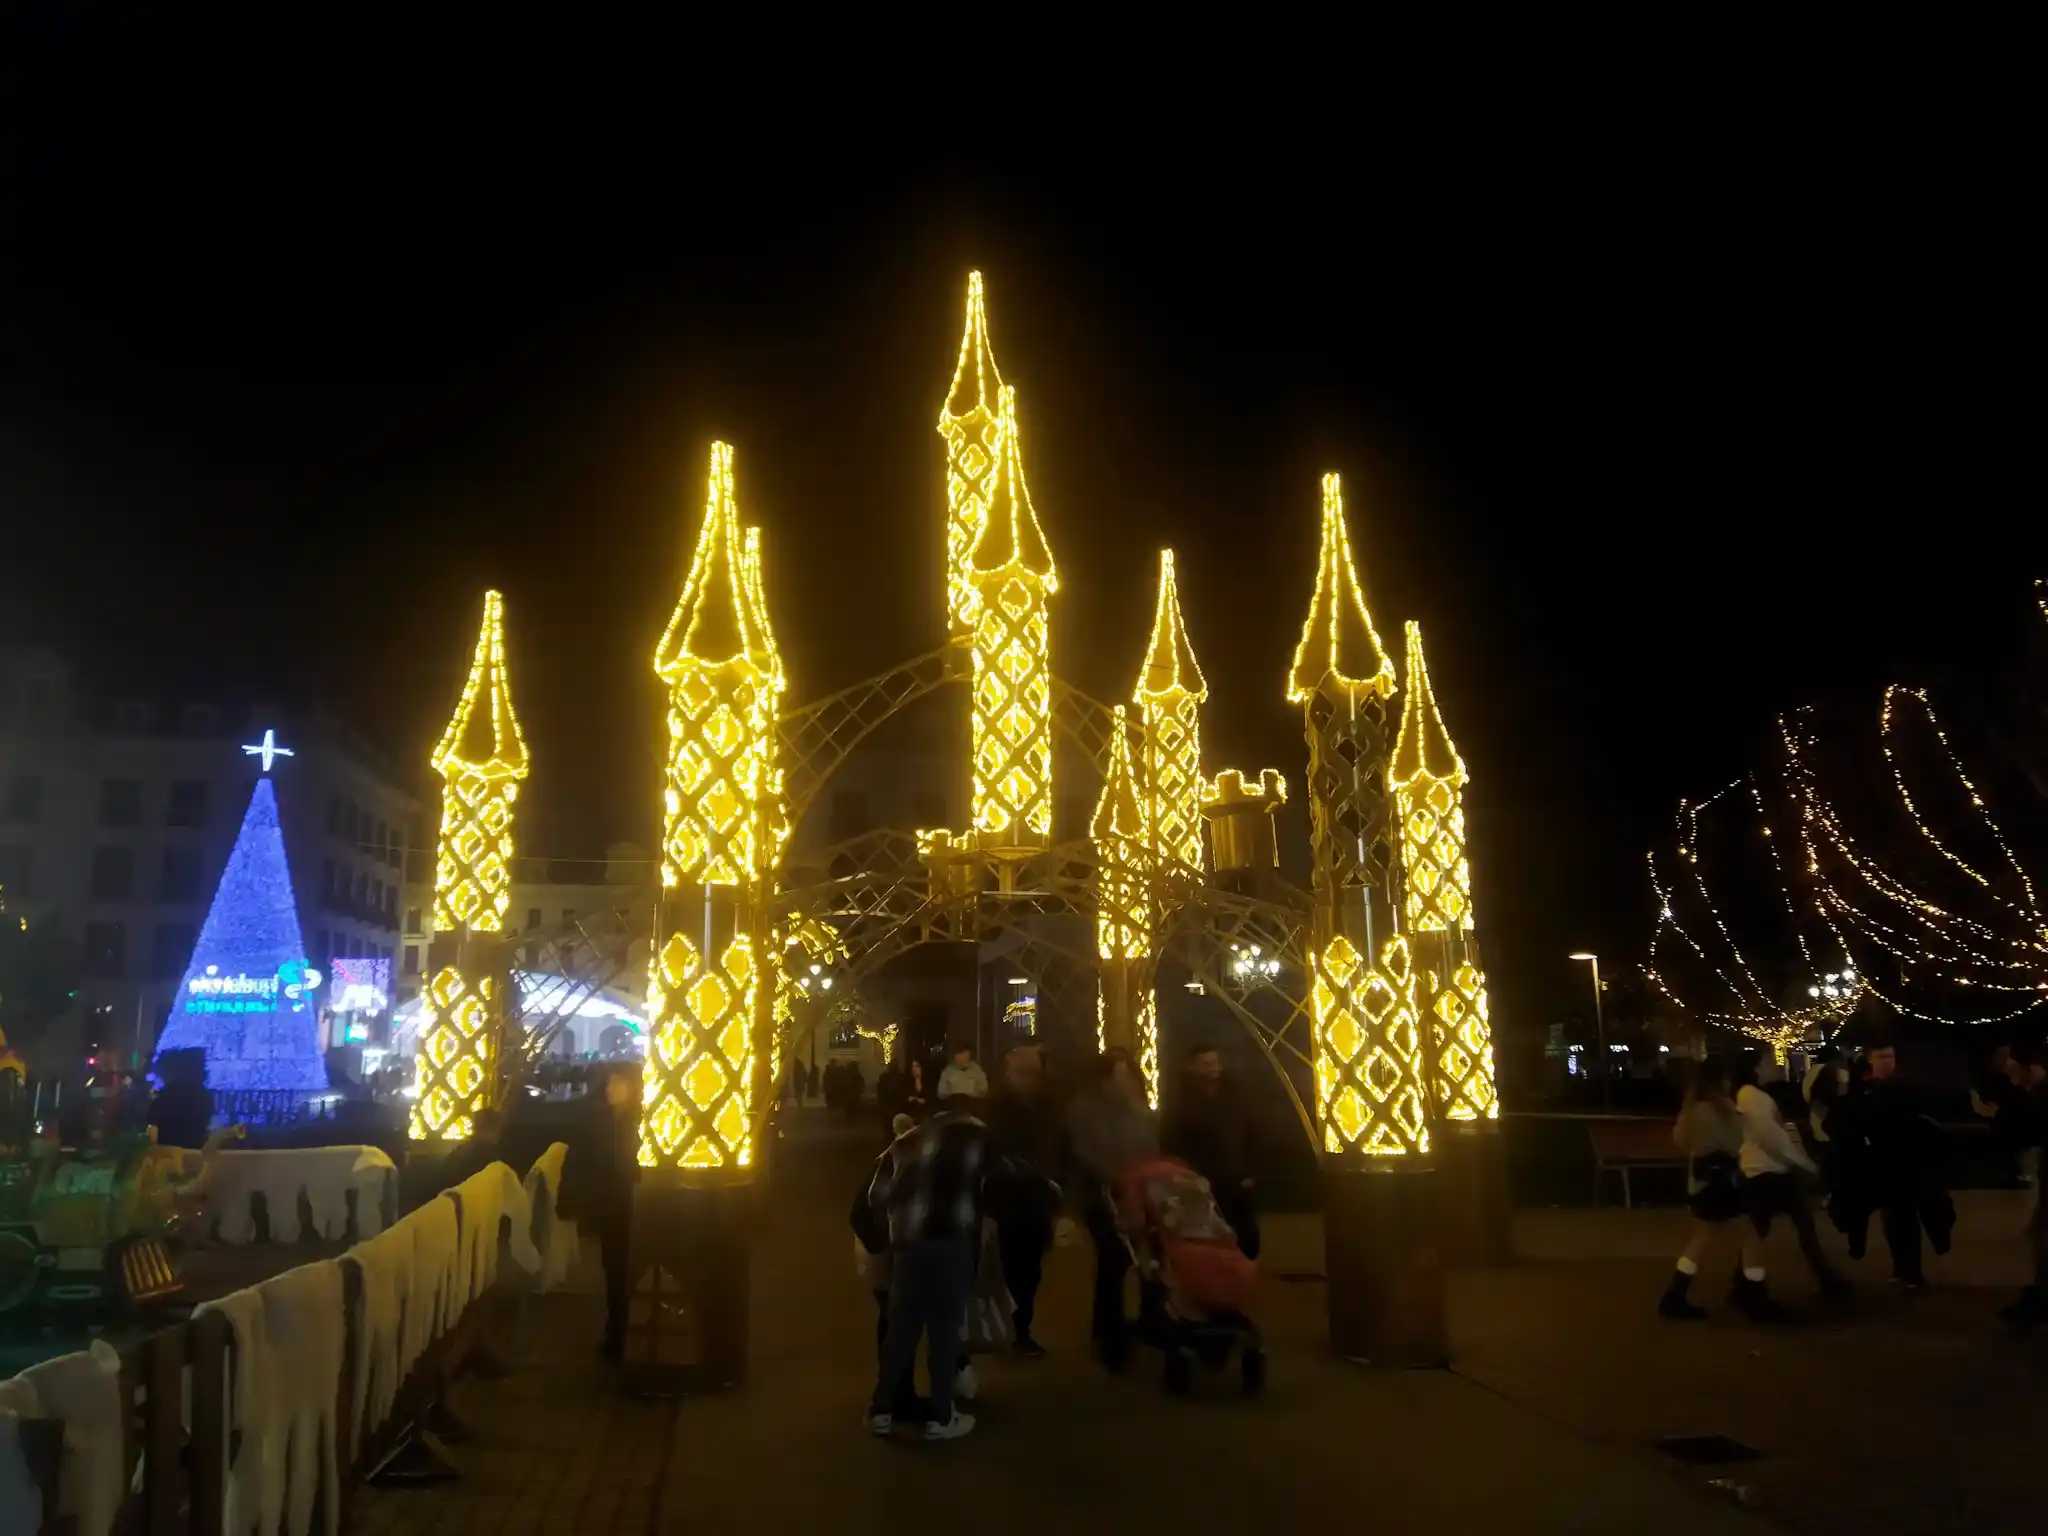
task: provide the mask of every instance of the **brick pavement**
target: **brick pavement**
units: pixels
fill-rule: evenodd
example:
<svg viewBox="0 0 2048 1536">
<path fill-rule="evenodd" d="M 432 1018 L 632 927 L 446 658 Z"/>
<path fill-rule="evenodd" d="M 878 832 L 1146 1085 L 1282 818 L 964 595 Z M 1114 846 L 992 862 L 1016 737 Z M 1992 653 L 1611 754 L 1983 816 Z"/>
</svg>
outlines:
<svg viewBox="0 0 2048 1536">
<path fill-rule="evenodd" d="M 985 1370 L 980 1430 L 953 1446 L 871 1441 L 857 1424 L 872 1370 L 872 1302 L 855 1284 L 844 1211 L 864 1155 L 861 1146 L 810 1138 L 784 1162 L 757 1256 L 752 1379 L 741 1392 L 664 1404 L 632 1403 L 609 1391 L 591 1351 L 596 1332 L 595 1291 L 541 1300 L 507 1380 L 466 1385 L 457 1403 L 476 1426 L 462 1481 L 425 1490 L 365 1490 L 349 1524 L 356 1536 L 444 1536 L 831 1530 L 836 1535 L 962 1528 L 1043 1536 L 1142 1529 L 1242 1530 L 1321 1519 L 1380 1532 L 1514 1530 L 1518 1532 L 1732 1532 L 1760 1522 L 1708 1499 L 1644 1457 L 1605 1448 L 1450 1372 L 1377 1374 L 1339 1364 L 1322 1349 L 1322 1295 L 1316 1283 L 1271 1283 L 1261 1304 L 1274 1362 L 1268 1396 L 1252 1403 L 1215 1388 L 1194 1403 L 1166 1397 L 1150 1355 L 1127 1377 L 1107 1380 L 1085 1360 L 1086 1249 L 1055 1252 L 1042 1311 L 1052 1358 L 1039 1363 L 998 1360 Z M 1282 1247 L 1306 1242 L 1304 1223 L 1283 1224 Z"/>
</svg>

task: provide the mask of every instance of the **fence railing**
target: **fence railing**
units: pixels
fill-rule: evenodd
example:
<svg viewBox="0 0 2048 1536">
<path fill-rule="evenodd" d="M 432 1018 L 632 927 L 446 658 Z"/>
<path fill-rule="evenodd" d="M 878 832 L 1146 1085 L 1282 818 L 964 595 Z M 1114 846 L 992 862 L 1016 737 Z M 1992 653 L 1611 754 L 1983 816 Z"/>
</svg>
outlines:
<svg viewBox="0 0 2048 1536">
<path fill-rule="evenodd" d="M 448 1387 L 495 1340 L 511 1333 L 531 1282 L 515 1278 L 519 1269 L 546 1276 L 549 1265 L 533 1270 L 533 1250 L 553 1247 L 561 1225 L 554 1209 L 562 1158 L 551 1149 L 528 1182 L 529 1201 L 500 1213 L 488 1238 L 475 1228 L 489 1218 L 486 1199 L 465 1200 L 466 1185 L 435 1197 L 452 1203 L 455 1243 L 450 1270 L 439 1275 L 407 1271 L 396 1318 L 371 1319 L 360 1245 L 331 1262 L 339 1266 L 341 1351 L 332 1390 L 333 1473 L 325 1456 L 291 1457 L 279 1478 L 311 1465 L 313 1487 L 286 1487 L 286 1509 L 311 1514 L 302 1528 L 287 1514 L 282 1531 L 344 1529 L 353 1490 L 443 1411 Z M 256 1511 L 232 1506 L 248 1433 L 273 1433 L 276 1425 L 250 1422 L 236 1387 L 242 1347 L 226 1306 L 151 1334 L 120 1354 L 114 1390 L 122 1430 L 117 1467 L 79 1451 L 93 1427 L 49 1415 L 18 1418 L 14 1436 L 22 1462 L 40 1494 L 40 1523 L 17 1523 L 14 1509 L 0 1509 L 7 1536 L 89 1536 L 77 1513 L 113 1506 L 113 1536 L 223 1536 L 257 1527 Z M 359 1373 L 381 1359 L 365 1350 L 365 1330 L 374 1326 L 399 1338 L 424 1333 L 423 1347 L 407 1369 L 402 1355 L 388 1408 L 366 1392 Z M 422 1206 L 384 1234 L 393 1239 L 409 1221 L 446 1219 Z M 473 1264 L 495 1277 L 487 1286 L 474 1283 Z"/>
</svg>

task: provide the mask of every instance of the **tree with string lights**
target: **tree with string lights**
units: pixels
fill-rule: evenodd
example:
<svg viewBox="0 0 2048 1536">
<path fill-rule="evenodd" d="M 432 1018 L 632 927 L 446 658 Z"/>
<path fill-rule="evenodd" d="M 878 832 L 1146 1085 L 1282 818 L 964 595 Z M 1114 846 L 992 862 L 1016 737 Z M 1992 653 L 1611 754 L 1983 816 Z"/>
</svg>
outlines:
<svg viewBox="0 0 2048 1536">
<path fill-rule="evenodd" d="M 1701 1026 L 1729 1030 L 1769 1046 L 1781 1062 L 1792 1047 L 1824 1043 L 1833 1038 L 1869 999 L 1861 970 L 1821 917 L 1817 903 L 1787 867 L 1786 827 L 1798 819 L 1781 786 L 1768 798 L 1761 776 L 1751 774 L 1698 803 L 1680 802 L 1671 843 L 1647 856 L 1656 916 L 1645 975 L 1653 988 L 1674 1005 L 1682 1017 Z"/>
</svg>

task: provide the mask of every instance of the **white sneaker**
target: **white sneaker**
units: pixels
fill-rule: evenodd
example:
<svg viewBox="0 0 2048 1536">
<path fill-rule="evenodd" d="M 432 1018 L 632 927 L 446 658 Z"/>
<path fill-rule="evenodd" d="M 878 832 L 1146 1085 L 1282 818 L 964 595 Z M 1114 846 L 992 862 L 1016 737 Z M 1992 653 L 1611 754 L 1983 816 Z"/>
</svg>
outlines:
<svg viewBox="0 0 2048 1536">
<path fill-rule="evenodd" d="M 864 1415 L 864 1421 L 871 1434 L 877 1437 L 887 1437 L 893 1432 L 893 1415 L 888 1413 L 870 1413 Z"/>
<path fill-rule="evenodd" d="M 961 1438 L 973 1431 L 976 1421 L 973 1416 L 959 1411 L 956 1406 L 949 1421 L 944 1423 L 928 1422 L 925 1427 L 925 1438 L 930 1441 L 943 1441 Z"/>
<path fill-rule="evenodd" d="M 956 1397 L 972 1400 L 978 1396 L 978 1376 L 973 1365 L 969 1363 L 960 1367 L 955 1380 L 954 1393 Z"/>
</svg>

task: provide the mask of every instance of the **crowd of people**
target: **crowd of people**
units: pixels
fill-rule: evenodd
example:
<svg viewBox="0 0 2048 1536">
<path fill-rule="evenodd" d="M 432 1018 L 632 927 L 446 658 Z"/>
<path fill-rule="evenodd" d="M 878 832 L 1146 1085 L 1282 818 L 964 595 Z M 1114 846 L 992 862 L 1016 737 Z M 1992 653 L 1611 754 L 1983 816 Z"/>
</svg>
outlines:
<svg viewBox="0 0 2048 1536">
<path fill-rule="evenodd" d="M 1888 1249 L 1892 1282 L 1911 1293 L 1926 1289 L 1925 1250 L 1948 1253 L 1956 1217 L 1946 1180 L 1945 1136 L 1919 1086 L 1900 1071 L 1896 1043 L 1877 1038 L 1852 1057 L 1830 1046 L 1819 1052 L 1796 1086 L 1767 1053 L 1738 1066 L 1710 1058 L 1695 1067 L 1673 1135 L 1686 1157 L 1691 1224 L 1660 1304 L 1660 1315 L 1676 1322 L 1708 1315 L 1691 1294 L 1695 1279 L 1733 1232 L 1738 1251 L 1730 1293 L 1735 1304 L 1755 1322 L 1781 1321 L 1786 1309 L 1770 1294 L 1763 1242 L 1780 1219 L 1790 1224 L 1824 1301 L 1842 1303 L 1854 1290 L 1822 1248 L 1812 1208 L 1816 1194 L 1859 1263 L 1866 1255 L 1873 1216 Z M 2034 1280 L 2002 1315 L 2017 1327 L 2048 1322 L 2048 1214 L 2040 1197 L 2041 1148 L 2048 1125 L 2048 1072 L 2020 1047 L 2003 1046 L 1972 1103 L 2033 1188 L 2028 1226 Z"/>
<path fill-rule="evenodd" d="M 1246 1257 L 1256 1257 L 1258 1236 L 1253 1207 L 1253 1120 L 1213 1047 L 1190 1051 L 1183 1082 L 1162 1122 L 1137 1063 L 1124 1050 L 1106 1050 L 1090 1064 L 1084 1083 L 1063 1102 L 1040 1046 L 1027 1042 L 1008 1051 L 995 1089 L 967 1046 L 958 1047 L 928 1093 L 924 1063 L 913 1060 L 887 1074 L 879 1090 L 891 1137 L 853 1201 L 852 1221 L 862 1272 L 878 1303 L 877 1377 L 866 1420 L 874 1434 L 889 1435 L 901 1419 L 922 1420 L 927 1438 L 944 1441 L 972 1432 L 975 1417 L 959 1405 L 978 1388 L 972 1367 L 961 1362 L 962 1342 L 1000 1343 L 1026 1359 L 1040 1358 L 1036 1305 L 1044 1264 L 1062 1219 L 1075 1220 L 1089 1235 L 1095 1260 L 1091 1336 L 1096 1355 L 1109 1370 L 1123 1368 L 1134 1336 L 1124 1292 L 1132 1264 L 1128 1213 L 1116 1195 L 1125 1172 L 1161 1154 L 1183 1160 L 1207 1180 Z M 931 1393 L 921 1400 L 914 1391 L 914 1364 L 922 1343 Z M 1155 1304 L 1141 1287 L 1141 1306 Z"/>
</svg>

